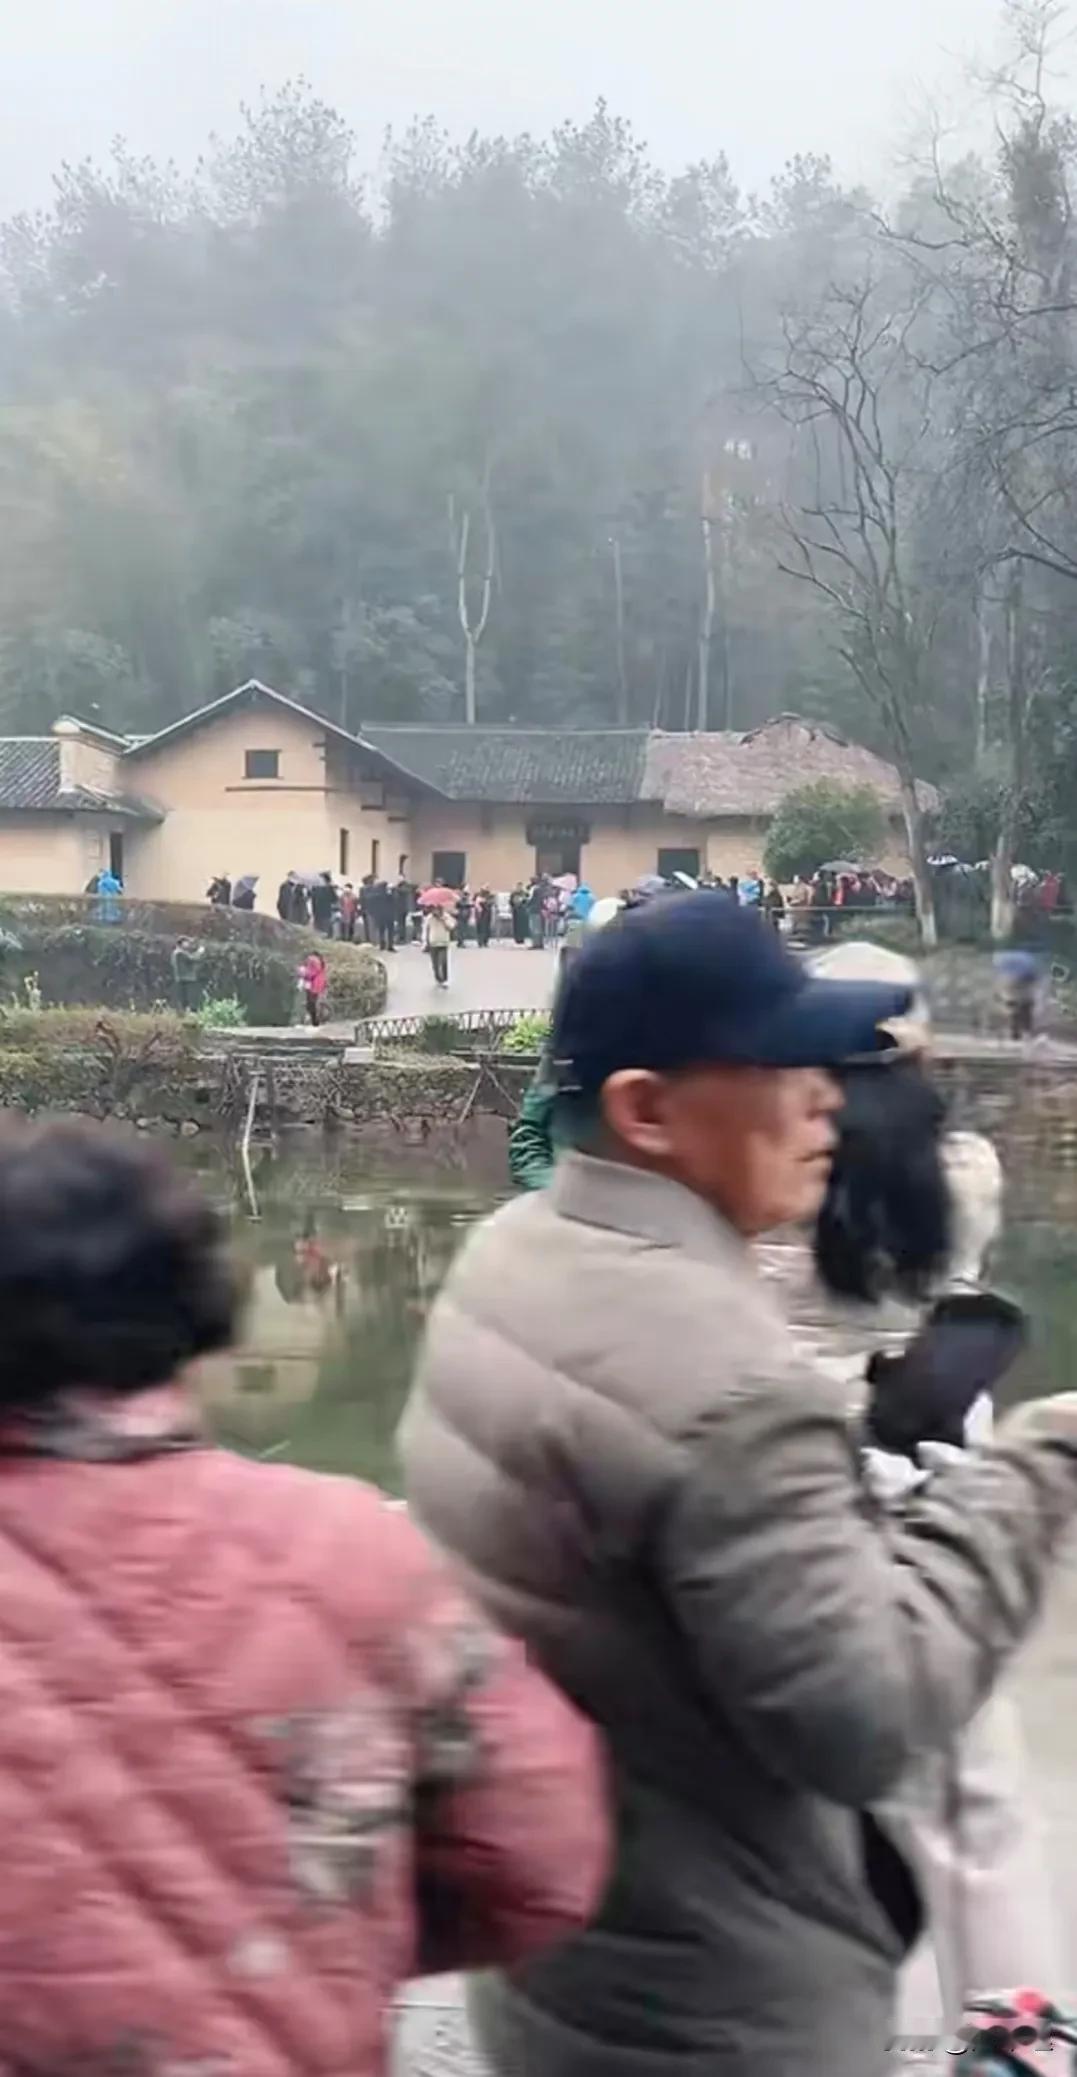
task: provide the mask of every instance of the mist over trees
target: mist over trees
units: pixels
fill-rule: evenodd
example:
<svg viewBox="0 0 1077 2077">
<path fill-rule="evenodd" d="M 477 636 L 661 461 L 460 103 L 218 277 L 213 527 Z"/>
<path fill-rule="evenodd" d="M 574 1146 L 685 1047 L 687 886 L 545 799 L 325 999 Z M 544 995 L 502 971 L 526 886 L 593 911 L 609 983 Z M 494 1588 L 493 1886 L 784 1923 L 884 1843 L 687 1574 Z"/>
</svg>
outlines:
<svg viewBox="0 0 1077 2077">
<path fill-rule="evenodd" d="M 156 727 L 255 674 L 352 727 L 371 719 L 747 728 L 784 709 L 829 719 L 893 758 L 902 774 L 915 861 L 924 857 L 913 774 L 948 786 L 954 827 L 991 838 L 1001 912 L 1015 848 L 1066 846 L 1077 784 L 1077 296 L 1073 211 L 1077 124 L 1051 101 L 1050 52 L 1067 10 L 1046 0 L 1010 0 L 1005 65 L 980 90 L 994 127 L 986 155 L 956 161 L 928 146 L 894 209 L 839 184 L 825 158 L 794 160 L 764 197 L 739 194 L 723 156 L 669 174 L 655 166 L 629 125 L 605 106 L 548 136 L 450 141 L 431 120 L 388 142 L 376 180 L 361 180 L 347 124 L 300 81 L 267 94 L 189 175 L 115 150 L 109 164 L 62 167 L 50 211 L 0 229 L 0 727 L 37 731 L 68 707 L 135 730 Z"/>
</svg>

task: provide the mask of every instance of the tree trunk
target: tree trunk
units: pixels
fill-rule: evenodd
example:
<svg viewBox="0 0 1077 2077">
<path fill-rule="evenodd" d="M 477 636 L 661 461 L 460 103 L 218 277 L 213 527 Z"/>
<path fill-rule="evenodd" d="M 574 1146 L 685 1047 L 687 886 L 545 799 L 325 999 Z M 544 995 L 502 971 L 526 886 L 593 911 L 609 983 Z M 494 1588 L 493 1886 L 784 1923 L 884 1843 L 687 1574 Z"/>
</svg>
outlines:
<svg viewBox="0 0 1077 2077">
<path fill-rule="evenodd" d="M 734 686 L 730 636 L 730 602 L 732 590 L 732 528 L 727 516 L 721 527 L 719 549 L 719 586 L 720 640 L 722 691 L 722 727 L 727 733 L 732 730 Z"/>
<path fill-rule="evenodd" d="M 1028 705 L 1026 627 L 1023 568 L 1019 561 L 1012 564 L 1005 605 L 1007 745 L 1009 767 L 991 864 L 991 935 L 994 940 L 1005 943 L 1012 935 L 1015 912 L 1013 881 L 1017 828 L 1024 787 L 1025 739 Z"/>
<path fill-rule="evenodd" d="M 465 719 L 467 726 L 474 726 L 476 722 L 477 707 L 476 684 L 476 644 L 474 635 L 468 626 L 465 631 Z"/>
<path fill-rule="evenodd" d="M 486 533 L 486 553 L 478 616 L 475 622 L 471 621 L 468 592 L 468 562 L 471 532 L 471 517 L 468 509 L 462 513 L 456 538 L 458 618 L 465 643 L 465 721 L 468 726 L 474 726 L 477 718 L 477 652 L 489 620 L 496 561 L 496 538 L 491 505 L 488 467 L 483 483 L 482 499 Z M 450 497 L 450 520 L 455 525 L 455 501 Z"/>
<path fill-rule="evenodd" d="M 611 536 L 615 593 L 617 680 L 617 715 L 618 725 L 624 727 L 628 725 L 628 690 L 625 645 L 623 569 L 621 544 L 618 535 Z"/>
<path fill-rule="evenodd" d="M 701 501 L 701 524 L 704 558 L 705 589 L 698 645 L 698 670 L 695 726 L 698 731 L 707 731 L 710 719 L 710 660 L 717 592 L 713 544 L 714 526 L 709 472 L 703 472 Z"/>
<path fill-rule="evenodd" d="M 978 641 L 978 662 L 976 692 L 976 763 L 978 769 L 982 766 L 988 746 L 988 706 L 990 687 L 991 629 L 983 589 L 976 594 L 976 618 Z"/>
<path fill-rule="evenodd" d="M 933 885 L 928 864 L 922 812 L 916 792 L 915 779 L 905 768 L 899 767 L 901 801 L 922 941 L 925 949 L 933 949 L 938 941 Z"/>
<path fill-rule="evenodd" d="M 1015 912 L 1013 881 L 1018 805 L 1017 795 L 1008 787 L 1001 812 L 995 847 L 991 863 L 991 937 L 997 942 L 1007 942 L 1012 935 Z"/>
</svg>

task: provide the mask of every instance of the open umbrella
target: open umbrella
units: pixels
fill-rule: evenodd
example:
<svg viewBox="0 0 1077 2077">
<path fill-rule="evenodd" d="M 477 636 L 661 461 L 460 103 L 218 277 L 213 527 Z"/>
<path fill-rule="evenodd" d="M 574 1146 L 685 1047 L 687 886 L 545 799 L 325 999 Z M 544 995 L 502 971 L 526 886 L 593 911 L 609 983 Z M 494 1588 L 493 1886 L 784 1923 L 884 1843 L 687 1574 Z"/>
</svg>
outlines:
<svg viewBox="0 0 1077 2077">
<path fill-rule="evenodd" d="M 836 860 L 827 862 L 820 866 L 819 871 L 835 875 L 858 876 L 863 870 L 862 866 L 847 860 Z"/>
<path fill-rule="evenodd" d="M 250 891 L 256 888 L 260 876 L 256 874 L 240 875 L 234 883 L 233 892 L 233 901 L 236 894 Z"/>
<path fill-rule="evenodd" d="M 552 884 L 560 890 L 571 895 L 576 891 L 579 883 L 576 875 L 571 873 L 565 873 L 553 878 Z"/>
<path fill-rule="evenodd" d="M 638 878 L 634 884 L 634 890 L 638 895 L 649 896 L 665 891 L 668 884 L 664 878 L 656 874 L 644 874 Z"/>
<path fill-rule="evenodd" d="M 420 908 L 429 909 L 455 907 L 457 899 L 457 890 L 447 887 L 430 886 L 419 894 L 418 903 Z"/>
<path fill-rule="evenodd" d="M 699 891 L 699 883 L 697 879 L 678 869 L 673 873 L 673 878 L 683 888 L 688 891 Z"/>
<path fill-rule="evenodd" d="M 587 919 L 589 929 L 599 929 L 612 921 L 615 916 L 621 912 L 623 904 L 617 896 L 600 897 L 593 905 Z"/>
</svg>

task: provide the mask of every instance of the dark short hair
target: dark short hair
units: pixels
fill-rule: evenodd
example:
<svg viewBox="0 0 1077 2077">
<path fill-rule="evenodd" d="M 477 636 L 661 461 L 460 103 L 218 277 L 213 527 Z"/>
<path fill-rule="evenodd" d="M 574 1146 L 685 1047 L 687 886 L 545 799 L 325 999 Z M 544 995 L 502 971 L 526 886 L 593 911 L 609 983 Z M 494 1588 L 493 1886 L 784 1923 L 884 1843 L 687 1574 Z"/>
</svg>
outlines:
<svg viewBox="0 0 1077 2077">
<path fill-rule="evenodd" d="M 6 1117 L 0 1127 L 0 1408 L 32 1408 L 59 1390 L 73 1385 L 127 1392 L 165 1382 L 192 1359 L 230 1341 L 237 1317 L 240 1289 L 221 1221 L 200 1190 L 187 1179 L 164 1151 L 116 1127 L 76 1118 L 35 1124 Z"/>
<path fill-rule="evenodd" d="M 814 1239 L 815 1266 L 825 1287 L 840 1296 L 873 1303 L 893 1294 L 916 1302 L 926 1297 L 948 1261 L 951 1244 L 951 1205 L 941 1151 L 946 1106 L 918 1059 L 899 1058 L 886 1063 L 851 1066 L 838 1074 L 846 1103 L 838 1121 L 839 1141 Z"/>
</svg>

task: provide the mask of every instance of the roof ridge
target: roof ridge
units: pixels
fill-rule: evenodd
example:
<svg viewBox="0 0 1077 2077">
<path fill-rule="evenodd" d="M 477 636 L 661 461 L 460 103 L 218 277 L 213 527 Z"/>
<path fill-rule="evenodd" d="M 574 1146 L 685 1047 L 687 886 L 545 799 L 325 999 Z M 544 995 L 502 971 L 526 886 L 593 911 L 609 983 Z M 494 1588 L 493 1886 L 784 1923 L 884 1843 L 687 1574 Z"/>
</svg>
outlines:
<svg viewBox="0 0 1077 2077">
<path fill-rule="evenodd" d="M 360 741 L 370 734 L 379 732 L 397 735 L 434 733 L 458 736 L 463 740 L 473 740 L 484 734 L 497 734 L 517 738 L 537 736 L 575 739 L 586 736 L 609 735 L 632 736 L 652 734 L 652 730 L 642 724 L 636 727 L 615 725 L 587 727 L 581 729 L 566 727 L 521 727 L 508 723 L 394 723 L 365 721 L 361 725 Z"/>
</svg>

